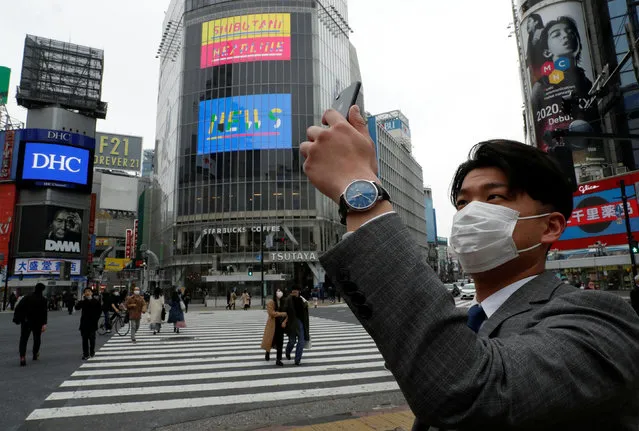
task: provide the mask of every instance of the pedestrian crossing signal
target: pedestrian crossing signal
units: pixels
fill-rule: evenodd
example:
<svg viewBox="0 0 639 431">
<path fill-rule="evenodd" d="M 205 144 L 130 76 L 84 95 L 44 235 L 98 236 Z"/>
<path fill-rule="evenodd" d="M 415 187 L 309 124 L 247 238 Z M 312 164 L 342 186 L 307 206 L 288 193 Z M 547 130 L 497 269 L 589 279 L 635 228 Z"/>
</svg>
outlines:
<svg viewBox="0 0 639 431">
<path fill-rule="evenodd" d="M 253 268 L 254 267 L 250 266 L 248 268 L 248 276 L 253 276 Z"/>
<path fill-rule="evenodd" d="M 631 245 L 632 253 L 637 254 L 639 253 L 639 244 L 638 242 L 633 240 L 631 243 Z"/>
</svg>

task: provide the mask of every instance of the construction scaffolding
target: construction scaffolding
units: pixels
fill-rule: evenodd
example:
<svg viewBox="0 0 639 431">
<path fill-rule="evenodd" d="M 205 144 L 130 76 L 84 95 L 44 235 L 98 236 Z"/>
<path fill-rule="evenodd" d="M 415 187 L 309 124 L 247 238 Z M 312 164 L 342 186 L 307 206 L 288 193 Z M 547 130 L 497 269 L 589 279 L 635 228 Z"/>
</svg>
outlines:
<svg viewBox="0 0 639 431">
<path fill-rule="evenodd" d="M 24 123 L 10 116 L 8 111 L 6 105 L 0 104 L 0 131 L 13 130 L 20 129 L 24 128 Z"/>
<path fill-rule="evenodd" d="M 67 109 L 76 110 L 80 113 L 90 117 L 102 119 L 106 118 L 107 104 L 101 101 L 101 96 L 104 60 L 104 54 L 102 50 L 92 48 L 35 36 L 26 35 L 20 85 L 17 92 L 17 100 L 19 105 L 27 108 L 38 108 L 52 106 L 57 106 Z"/>
</svg>

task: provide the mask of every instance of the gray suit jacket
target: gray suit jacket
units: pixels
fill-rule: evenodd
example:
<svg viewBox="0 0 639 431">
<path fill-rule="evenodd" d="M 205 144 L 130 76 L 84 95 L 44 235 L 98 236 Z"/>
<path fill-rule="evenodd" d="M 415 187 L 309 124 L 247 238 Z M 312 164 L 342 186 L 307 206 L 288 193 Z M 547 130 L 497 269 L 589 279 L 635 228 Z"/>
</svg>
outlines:
<svg viewBox="0 0 639 431">
<path fill-rule="evenodd" d="M 504 303 L 476 334 L 466 326 L 466 311 L 457 309 L 453 299 L 426 262 L 426 258 L 396 214 L 385 216 L 366 225 L 321 257 L 321 263 L 343 293 L 347 303 L 377 344 L 417 419 L 415 429 L 427 429 L 431 426 L 446 429 L 623 430 L 639 430 L 639 317 L 625 301 L 615 295 L 597 291 L 584 291 L 562 284 L 552 273 L 546 272 L 524 285 Z"/>
</svg>

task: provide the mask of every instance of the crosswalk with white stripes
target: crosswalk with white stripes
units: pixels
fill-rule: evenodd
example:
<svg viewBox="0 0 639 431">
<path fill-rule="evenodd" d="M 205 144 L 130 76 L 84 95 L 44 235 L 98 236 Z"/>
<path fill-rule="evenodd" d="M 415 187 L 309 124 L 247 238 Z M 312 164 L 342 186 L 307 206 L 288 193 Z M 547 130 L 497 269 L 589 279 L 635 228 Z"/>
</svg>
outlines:
<svg viewBox="0 0 639 431">
<path fill-rule="evenodd" d="M 374 342 L 361 326 L 312 316 L 310 322 L 312 348 L 304 352 L 301 366 L 295 366 L 284 358 L 285 367 L 275 367 L 275 351 L 271 351 L 271 360 L 267 363 L 260 347 L 266 316 L 262 310 L 238 311 L 187 313 L 187 328 L 176 335 L 167 324 L 160 333 L 154 336 L 144 323 L 134 345 L 128 337 L 114 336 L 97 352 L 95 357 L 85 363 L 47 397 L 43 405 L 28 416 L 27 421 L 44 421 L 65 418 L 127 413 L 131 414 L 176 409 L 210 408 L 287 400 L 306 400 L 396 391 L 398 387 L 391 373 L 383 368 L 384 361 Z"/>
</svg>

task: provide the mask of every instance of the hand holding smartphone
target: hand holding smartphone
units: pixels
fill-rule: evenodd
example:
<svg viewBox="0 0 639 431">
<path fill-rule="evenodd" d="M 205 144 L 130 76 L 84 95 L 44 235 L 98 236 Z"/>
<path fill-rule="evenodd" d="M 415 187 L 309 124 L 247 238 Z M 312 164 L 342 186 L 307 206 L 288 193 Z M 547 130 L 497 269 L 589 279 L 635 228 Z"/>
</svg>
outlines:
<svg viewBox="0 0 639 431">
<path fill-rule="evenodd" d="M 340 93 L 335 99 L 333 103 L 332 108 L 341 114 L 348 122 L 348 115 L 350 108 L 354 105 L 358 104 L 360 99 L 361 89 L 362 85 L 360 81 L 355 81 L 349 86 Z"/>
</svg>

